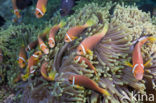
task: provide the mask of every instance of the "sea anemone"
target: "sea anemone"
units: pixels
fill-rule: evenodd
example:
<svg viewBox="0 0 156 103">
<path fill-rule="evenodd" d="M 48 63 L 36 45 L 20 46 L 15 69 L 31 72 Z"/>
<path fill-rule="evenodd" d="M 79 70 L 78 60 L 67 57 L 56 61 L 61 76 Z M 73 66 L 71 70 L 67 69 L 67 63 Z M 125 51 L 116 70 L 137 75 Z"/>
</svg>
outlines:
<svg viewBox="0 0 156 103">
<path fill-rule="evenodd" d="M 153 43 L 147 42 L 141 49 L 143 61 L 147 61 L 151 58 L 151 64 L 145 68 L 145 72 L 143 80 L 137 81 L 134 77 L 131 71 L 132 68 L 125 65 L 125 61 L 132 62 L 132 52 L 131 48 L 134 44 L 134 41 L 138 40 L 141 36 L 150 35 L 155 36 L 156 32 L 155 31 L 156 26 L 153 24 L 149 14 L 143 12 L 137 9 L 137 7 L 133 6 L 116 5 L 112 14 L 109 13 L 111 7 L 115 5 L 111 3 L 106 3 L 104 7 L 97 5 L 99 4 L 91 3 L 78 10 L 75 11 L 75 14 L 67 18 L 65 26 L 59 30 L 58 34 L 55 36 L 56 44 L 54 48 L 49 48 L 49 53 L 43 55 L 38 64 L 34 66 L 35 72 L 34 74 L 30 74 L 26 82 L 21 80 L 19 83 L 16 83 L 15 97 L 15 101 L 28 102 L 34 103 L 43 101 L 41 102 L 63 103 L 61 102 L 70 103 L 68 102 L 91 103 L 109 102 L 112 103 L 124 103 L 135 102 L 135 100 L 126 99 L 122 99 L 123 96 L 127 96 L 128 98 L 132 98 L 132 92 L 144 94 L 145 93 L 154 93 L 156 77 L 156 72 L 155 68 L 156 64 L 155 53 L 156 49 L 154 49 L 156 45 Z M 73 59 L 76 55 L 76 48 L 82 40 L 99 32 L 103 28 L 105 24 L 109 24 L 109 28 L 106 34 L 93 50 L 93 55 L 84 55 L 91 63 L 96 68 L 97 74 L 87 66 L 84 62 L 79 63 Z M 108 91 L 111 96 L 106 96 L 99 93 L 91 89 L 86 88 L 82 86 L 72 85 L 69 80 L 70 75 L 82 75 L 97 83 L 98 86 Z M 64 43 L 64 36 L 68 29 L 74 26 L 79 25 L 83 25 L 89 19 L 95 22 L 94 26 L 90 27 L 83 31 L 79 38 L 72 42 L 68 43 Z M 43 72 L 47 75 L 44 77 L 40 70 L 44 63 L 48 64 L 46 65 L 47 69 Z M 50 20 L 54 20 L 53 24 L 59 21 L 58 14 Z M 27 53 L 29 58 L 32 55 L 34 51 L 38 51 L 38 48 L 33 48 L 35 49 Z M 33 37 L 27 37 L 36 40 L 38 35 L 35 30 Z M 31 30 L 32 34 L 35 27 L 23 30 L 23 26 L 21 31 L 26 31 Z M 54 79 L 47 78 L 52 71 Z M 10 72 L 8 78 L 12 78 L 15 76 L 11 76 Z M 44 40 L 45 44 L 48 45 L 48 41 Z M 17 63 L 16 65 L 11 65 L 11 67 L 17 67 Z M 3 51 L 4 49 L 8 50 L 6 47 L 2 47 Z M 26 73 L 25 71 L 22 71 L 21 74 Z M 147 92 L 148 88 L 152 92 Z M 48 21 L 47 26 L 51 25 Z M 20 71 L 18 68 L 16 71 Z M 14 79 L 9 79 L 10 81 Z M 6 54 L 9 55 L 9 53 Z"/>
</svg>

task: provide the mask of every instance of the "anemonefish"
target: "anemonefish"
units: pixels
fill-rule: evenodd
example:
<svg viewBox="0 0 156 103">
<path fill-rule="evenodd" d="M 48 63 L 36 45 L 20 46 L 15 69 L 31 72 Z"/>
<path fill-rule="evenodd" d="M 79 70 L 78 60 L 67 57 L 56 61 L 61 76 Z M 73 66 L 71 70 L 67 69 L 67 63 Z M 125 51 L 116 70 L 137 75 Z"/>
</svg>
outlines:
<svg viewBox="0 0 156 103">
<path fill-rule="evenodd" d="M 23 45 L 20 49 L 18 61 L 19 65 L 20 68 L 24 68 L 25 67 L 27 62 L 26 63 L 27 57 L 27 53 L 26 55 L 25 47 Z"/>
<path fill-rule="evenodd" d="M 97 73 L 96 68 L 93 66 L 87 58 L 81 56 L 77 56 L 73 59 L 79 63 L 81 63 L 83 60 L 87 66 L 95 72 L 96 75 Z"/>
<path fill-rule="evenodd" d="M 86 28 L 90 27 L 96 23 L 92 20 L 90 18 L 84 25 L 76 26 L 70 28 L 67 32 L 64 39 L 65 42 L 70 42 L 76 39 L 77 37 L 78 39 L 78 35 L 83 32 Z"/>
<path fill-rule="evenodd" d="M 39 18 L 43 17 L 46 11 L 46 7 L 47 3 L 48 0 L 38 0 L 36 7 L 36 11 L 35 14 L 37 18 Z"/>
<path fill-rule="evenodd" d="M 44 54 L 48 54 L 49 52 L 49 50 L 46 45 L 40 37 L 38 37 L 38 40 L 39 46 L 42 52 L 43 50 Z"/>
<path fill-rule="evenodd" d="M 47 72 L 48 66 L 48 62 L 43 62 L 43 63 L 40 70 L 41 74 L 43 77 L 45 79 L 49 81 L 53 81 L 55 78 L 56 74 L 57 73 L 53 71 L 48 74 Z"/>
<path fill-rule="evenodd" d="M 70 75 L 72 76 L 68 76 L 70 77 L 68 78 L 70 83 L 73 85 L 76 85 L 74 84 L 81 86 L 83 86 L 84 87 L 95 91 L 105 95 L 106 96 L 110 96 L 110 94 L 107 90 L 102 88 L 98 86 L 98 84 L 94 81 L 85 76 L 81 75 Z"/>
<path fill-rule="evenodd" d="M 38 44 L 38 39 L 34 41 L 30 43 L 29 43 L 25 49 L 27 50 L 25 51 L 32 51 L 30 50 L 35 49 Z M 45 39 L 47 34 L 49 33 L 50 29 L 49 27 L 48 27 L 44 29 L 43 33 L 38 36 L 44 40 Z"/>
<path fill-rule="evenodd" d="M 29 68 L 30 73 L 33 73 L 34 72 L 33 67 L 35 65 L 38 63 L 39 59 L 42 55 L 42 52 L 40 51 L 36 51 L 28 60 L 28 67 L 26 68 Z"/>
<path fill-rule="evenodd" d="M 3 55 L 1 47 L 0 49 L 0 63 L 4 62 L 3 61 Z"/>
<path fill-rule="evenodd" d="M 92 55 L 92 51 L 91 51 L 100 41 L 105 35 L 108 29 L 108 24 L 105 24 L 104 28 L 103 28 L 102 32 L 95 34 L 92 36 L 90 36 L 86 38 L 81 42 L 77 48 L 77 54 L 80 55 L 86 55 L 87 53 L 91 55 Z"/>
<path fill-rule="evenodd" d="M 12 0 L 13 8 L 14 9 L 14 13 L 17 17 L 18 18 L 22 17 L 21 16 L 18 9 L 16 5 L 16 0 Z"/>
<path fill-rule="evenodd" d="M 49 39 L 48 43 L 50 48 L 53 48 L 55 45 L 55 36 L 56 34 L 59 30 L 61 28 L 66 24 L 64 21 L 61 21 L 60 24 L 53 26 L 50 31 L 49 35 Z"/>
<path fill-rule="evenodd" d="M 41 56 L 42 56 L 42 52 L 40 51 L 36 51 L 28 60 L 28 65 L 26 69 L 27 70 L 25 75 L 22 75 L 22 79 L 25 81 L 29 76 L 31 74 L 35 72 L 34 68 L 32 67 L 38 64 L 36 63 L 38 63 Z"/>
<path fill-rule="evenodd" d="M 148 65 L 150 63 L 151 59 L 149 60 L 144 64 L 143 63 L 143 59 L 141 53 L 141 49 L 142 45 L 148 41 L 152 42 L 156 41 L 156 38 L 151 36 L 152 37 L 147 36 L 143 36 L 145 37 L 140 38 L 135 45 L 135 46 L 132 53 L 132 61 L 133 65 L 128 62 L 125 62 L 125 64 L 131 67 L 132 67 L 132 72 L 134 76 L 136 79 L 137 80 L 142 80 L 144 72 L 144 67 Z"/>
</svg>

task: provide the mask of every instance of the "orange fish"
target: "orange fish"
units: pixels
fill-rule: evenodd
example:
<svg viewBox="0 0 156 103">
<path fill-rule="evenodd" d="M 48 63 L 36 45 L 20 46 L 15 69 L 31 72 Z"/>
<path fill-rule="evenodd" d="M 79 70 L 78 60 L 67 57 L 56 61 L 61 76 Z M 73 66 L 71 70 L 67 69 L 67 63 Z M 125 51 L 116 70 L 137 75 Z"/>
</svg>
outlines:
<svg viewBox="0 0 156 103">
<path fill-rule="evenodd" d="M 14 13 L 17 17 L 18 18 L 22 17 L 21 16 L 18 9 L 16 5 L 16 0 L 12 0 L 13 8 L 14 9 Z"/>
<path fill-rule="evenodd" d="M 80 55 L 86 55 L 87 53 L 91 55 L 92 55 L 92 51 L 91 51 L 100 41 L 105 35 L 108 29 L 108 25 L 105 25 L 102 31 L 102 32 L 96 34 L 92 36 L 90 36 L 86 38 L 81 42 L 77 48 L 77 54 Z"/>
<path fill-rule="evenodd" d="M 28 60 L 28 64 L 27 68 L 29 71 L 29 73 L 33 73 L 34 71 L 33 66 L 37 64 L 39 60 L 39 58 L 42 56 L 42 52 L 40 51 L 38 51 L 34 53 Z"/>
<path fill-rule="evenodd" d="M 50 31 L 49 38 L 49 42 L 48 43 L 50 48 L 53 48 L 55 45 L 55 37 L 56 33 L 60 30 L 58 29 L 62 28 L 66 23 L 62 21 L 61 20 L 60 24 L 53 26 Z"/>
<path fill-rule="evenodd" d="M 19 66 L 20 68 L 24 68 L 26 65 L 27 56 L 26 53 L 25 48 L 26 47 L 22 46 L 19 53 L 19 59 L 18 57 L 19 61 L 18 59 Z"/>
<path fill-rule="evenodd" d="M 49 52 L 49 50 L 46 45 L 39 36 L 38 39 L 38 41 L 40 48 L 44 53 L 44 54 L 48 54 Z"/>
<path fill-rule="evenodd" d="M 97 74 L 96 69 L 90 62 L 87 58 L 81 56 L 77 56 L 73 59 L 76 61 L 78 61 L 78 63 L 81 63 L 83 60 L 87 66 L 91 69 L 94 70 L 95 74 Z"/>
<path fill-rule="evenodd" d="M 64 40 L 66 42 L 70 42 L 76 39 L 77 37 L 78 39 L 78 35 L 83 32 L 86 28 L 90 27 L 95 24 L 90 18 L 86 23 L 86 24 L 79 26 L 75 26 L 69 29 L 66 34 Z"/>
<path fill-rule="evenodd" d="M 4 62 L 3 61 L 3 56 L 2 49 L 0 49 L 0 63 Z"/>
<path fill-rule="evenodd" d="M 143 59 L 141 53 L 141 49 L 142 45 L 148 41 L 148 39 L 151 43 L 152 42 L 156 41 L 156 38 L 155 37 L 151 37 L 145 36 L 141 38 L 137 41 L 137 42 L 133 50 L 132 57 L 132 59 L 133 65 L 128 62 L 126 64 L 134 69 L 132 69 L 132 73 L 133 73 L 135 78 L 137 79 L 135 80 L 142 80 L 144 72 L 144 67 L 148 65 L 151 61 L 151 59 L 149 60 L 144 64 L 143 63 Z"/>
<path fill-rule="evenodd" d="M 38 40 L 36 40 L 28 44 L 27 48 L 26 46 L 26 51 L 32 51 L 30 50 L 35 49 L 38 44 Z M 45 27 L 45 29 L 41 35 L 39 36 L 44 40 L 45 39 L 47 34 L 48 34 L 50 30 L 48 26 L 46 29 Z"/>
<path fill-rule="evenodd" d="M 28 60 L 28 65 L 26 69 L 27 71 L 25 72 L 28 72 L 24 75 L 22 75 L 22 78 L 24 81 L 28 79 L 26 78 L 28 78 L 30 74 L 34 73 L 35 71 L 33 67 L 33 66 L 37 65 L 37 62 L 38 64 L 40 57 L 41 59 L 42 53 L 41 51 L 36 51 Z"/>
<path fill-rule="evenodd" d="M 48 67 L 47 69 L 48 63 L 49 62 L 44 62 L 41 67 L 40 71 L 42 76 L 43 76 L 43 78 L 49 81 L 53 81 L 55 78 L 56 72 L 54 72 L 54 71 L 49 73 L 49 75 L 47 75 L 47 71 Z"/>
<path fill-rule="evenodd" d="M 110 96 L 110 94 L 106 89 L 100 88 L 96 82 L 92 80 L 85 76 L 81 75 L 72 75 L 68 78 L 71 84 L 72 82 L 72 85 L 76 85 L 74 84 L 82 86 L 89 89 L 93 90 L 105 95 L 106 96 Z"/>
<path fill-rule="evenodd" d="M 48 0 L 38 0 L 36 7 L 36 11 L 35 14 L 37 18 L 39 18 L 43 17 L 46 11 L 46 7 L 47 3 Z"/>
</svg>

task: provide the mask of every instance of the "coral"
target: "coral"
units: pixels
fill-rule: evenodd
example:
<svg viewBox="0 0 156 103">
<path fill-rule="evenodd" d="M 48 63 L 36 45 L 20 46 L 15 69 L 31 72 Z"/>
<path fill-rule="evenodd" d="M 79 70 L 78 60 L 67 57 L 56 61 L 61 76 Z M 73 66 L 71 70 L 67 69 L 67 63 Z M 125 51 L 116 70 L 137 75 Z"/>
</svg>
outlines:
<svg viewBox="0 0 156 103">
<path fill-rule="evenodd" d="M 156 77 L 155 71 L 156 62 L 155 58 L 156 44 L 147 42 L 141 49 L 144 61 L 148 61 L 151 57 L 152 59 L 151 64 L 146 68 L 143 80 L 137 81 L 134 77 L 131 71 L 131 68 L 124 65 L 124 61 L 131 61 L 132 54 L 131 47 L 134 45 L 133 42 L 142 36 L 150 34 L 153 36 L 156 36 L 156 25 L 152 21 L 150 15 L 137 9 L 136 5 L 130 6 L 121 5 L 117 4 L 114 8 L 113 14 L 110 14 L 110 10 L 114 4 L 110 2 L 108 3 L 103 3 L 104 6 L 94 3 L 86 5 L 82 8 L 76 10 L 74 14 L 66 18 L 66 25 L 60 29 L 58 33 L 55 37 L 56 41 L 56 46 L 53 48 L 49 48 L 50 51 L 48 55 L 43 55 L 38 64 L 34 68 L 36 73 L 29 75 L 28 81 L 21 81 L 17 83 L 13 83 L 14 78 L 19 75 L 20 71 L 21 71 L 16 62 L 16 58 L 12 58 L 16 54 L 18 58 L 18 51 L 22 43 L 26 45 L 30 42 L 37 39 L 37 35 L 42 34 L 40 30 L 43 30 L 44 26 L 48 27 L 59 23 L 61 18 L 59 14 L 57 14 L 47 22 L 39 26 L 29 25 L 10 26 L 9 28 L 0 32 L 1 37 L 0 42 L 1 43 L 0 48 L 4 51 L 5 55 L 4 64 L 1 71 L 5 74 L 8 80 L 8 85 L 15 90 L 14 95 L 15 101 L 36 103 L 37 102 L 47 102 L 60 103 L 64 102 L 67 103 L 71 102 L 86 103 L 102 102 L 117 103 L 125 103 L 134 102 L 136 101 L 124 100 L 120 99 L 126 94 L 129 98 L 132 98 L 131 92 L 134 91 L 141 94 L 148 93 L 146 90 L 150 88 L 155 89 L 156 83 L 155 85 Z M 109 28 L 105 36 L 100 42 L 93 50 L 93 55 L 84 55 L 95 67 L 97 71 L 97 75 L 83 62 L 79 64 L 78 62 L 74 60 L 76 48 L 83 39 L 89 36 L 93 35 L 101 30 L 105 24 L 109 24 Z M 94 81 L 102 88 L 106 89 L 111 95 L 110 97 L 107 97 L 90 89 L 79 87 L 70 83 L 68 79 L 70 75 L 83 75 Z M 86 29 L 79 38 L 74 41 L 70 43 L 64 43 L 64 36 L 69 28 L 77 25 L 81 25 L 85 24 L 88 19 L 93 20 L 96 24 L 93 26 Z M 48 65 L 47 74 L 52 72 L 56 73 L 54 81 L 48 81 L 44 78 L 42 76 L 40 72 L 40 68 L 45 61 Z M 36 48 L 28 53 L 28 58 L 32 55 L 34 51 L 38 51 L 40 48 Z M 45 44 L 48 45 L 48 40 L 44 40 Z M 26 73 L 24 69 L 21 73 Z M 6 59 L 10 57 L 10 60 Z"/>
</svg>

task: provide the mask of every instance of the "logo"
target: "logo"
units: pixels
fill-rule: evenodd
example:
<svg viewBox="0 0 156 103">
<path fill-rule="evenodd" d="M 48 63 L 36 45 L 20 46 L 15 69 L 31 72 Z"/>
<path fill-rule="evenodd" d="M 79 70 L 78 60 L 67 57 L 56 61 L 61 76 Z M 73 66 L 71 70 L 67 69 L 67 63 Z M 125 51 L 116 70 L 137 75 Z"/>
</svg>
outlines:
<svg viewBox="0 0 156 103">
<path fill-rule="evenodd" d="M 132 90 L 131 97 L 129 97 L 125 92 L 121 92 L 123 93 L 123 97 L 121 98 L 122 102 L 123 100 L 136 101 L 142 101 L 140 102 L 147 101 L 154 101 L 154 94 L 148 94 L 150 95 L 144 94 L 139 94 L 141 93 L 135 94 Z"/>
</svg>

